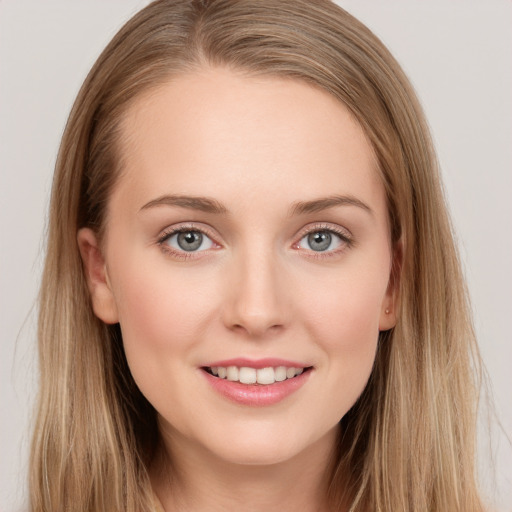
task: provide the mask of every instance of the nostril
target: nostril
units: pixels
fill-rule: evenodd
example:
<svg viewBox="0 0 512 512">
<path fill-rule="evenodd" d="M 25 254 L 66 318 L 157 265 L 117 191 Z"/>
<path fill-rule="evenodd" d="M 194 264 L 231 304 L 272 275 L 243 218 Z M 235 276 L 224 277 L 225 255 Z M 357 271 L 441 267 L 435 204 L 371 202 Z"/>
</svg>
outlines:
<svg viewBox="0 0 512 512">
<path fill-rule="evenodd" d="M 243 332 L 251 336 L 255 337 L 259 337 L 271 335 L 275 335 L 282 330 L 284 326 L 281 324 L 269 324 L 263 321 L 258 322 L 253 320 L 252 321 L 243 323 L 237 323 L 231 326 L 231 330 L 237 332 Z"/>
</svg>

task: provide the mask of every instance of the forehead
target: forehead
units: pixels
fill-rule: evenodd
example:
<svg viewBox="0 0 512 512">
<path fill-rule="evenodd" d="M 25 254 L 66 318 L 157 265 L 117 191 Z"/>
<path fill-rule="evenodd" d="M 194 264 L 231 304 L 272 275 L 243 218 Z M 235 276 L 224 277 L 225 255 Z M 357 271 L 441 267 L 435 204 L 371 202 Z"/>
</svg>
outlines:
<svg viewBox="0 0 512 512">
<path fill-rule="evenodd" d="M 360 126 L 345 106 L 328 93 L 297 80 L 283 78 L 245 76 L 227 69 L 215 68 L 179 76 L 139 97 L 131 106 L 123 119 L 120 151 L 124 162 L 122 175 L 118 189 L 131 188 L 135 200 L 140 202 L 165 193 L 179 193 L 211 195 L 222 201 L 234 190 L 252 195 L 268 194 L 276 188 L 300 196 L 300 200 L 320 195 L 348 192 L 363 196 L 367 201 L 377 199 L 371 196 L 382 194 L 374 153 Z"/>
</svg>

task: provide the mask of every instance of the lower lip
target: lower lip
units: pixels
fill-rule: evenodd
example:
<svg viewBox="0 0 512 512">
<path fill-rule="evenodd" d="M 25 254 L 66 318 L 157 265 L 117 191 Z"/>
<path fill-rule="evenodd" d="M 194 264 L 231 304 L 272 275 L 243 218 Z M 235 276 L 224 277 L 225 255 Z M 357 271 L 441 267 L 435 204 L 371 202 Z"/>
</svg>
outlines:
<svg viewBox="0 0 512 512">
<path fill-rule="evenodd" d="M 267 406 L 277 404 L 301 388 L 309 378 L 312 371 L 311 369 L 294 378 L 268 385 L 250 384 L 249 385 L 223 379 L 214 376 L 202 369 L 202 372 L 207 380 L 214 390 L 228 399 L 239 404 L 256 407 Z"/>
</svg>

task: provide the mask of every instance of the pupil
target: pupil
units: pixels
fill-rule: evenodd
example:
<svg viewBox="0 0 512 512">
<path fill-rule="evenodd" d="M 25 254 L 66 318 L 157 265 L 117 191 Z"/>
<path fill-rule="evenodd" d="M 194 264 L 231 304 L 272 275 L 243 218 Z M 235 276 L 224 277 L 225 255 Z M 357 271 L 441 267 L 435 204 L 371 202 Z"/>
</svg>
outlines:
<svg viewBox="0 0 512 512">
<path fill-rule="evenodd" d="M 179 234 L 177 241 L 180 248 L 186 251 L 193 251 L 197 249 L 201 246 L 202 240 L 202 234 L 198 232 L 190 231 L 192 232 L 184 232 Z"/>
<path fill-rule="evenodd" d="M 326 232 L 317 232 L 309 235 L 308 240 L 309 245 L 313 250 L 318 251 L 324 251 L 328 249 L 331 243 L 331 237 L 330 233 Z"/>
</svg>

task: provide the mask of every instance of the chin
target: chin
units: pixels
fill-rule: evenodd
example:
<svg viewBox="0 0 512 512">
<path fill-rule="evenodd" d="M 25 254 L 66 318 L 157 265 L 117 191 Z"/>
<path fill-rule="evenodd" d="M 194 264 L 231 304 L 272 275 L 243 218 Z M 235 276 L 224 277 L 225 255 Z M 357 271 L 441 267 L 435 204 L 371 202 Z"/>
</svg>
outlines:
<svg viewBox="0 0 512 512">
<path fill-rule="evenodd" d="M 292 459 L 297 455 L 297 450 L 280 446 L 275 446 L 267 444 L 262 445 L 256 444 L 239 446 L 238 444 L 235 446 L 231 446 L 223 452 L 218 454 L 222 459 L 231 464 L 252 466 L 266 466 L 280 464 Z"/>
<path fill-rule="evenodd" d="M 212 453 L 226 462 L 239 465 L 267 466 L 279 464 L 303 457 L 309 458 L 311 450 L 315 450 L 325 442 L 332 448 L 336 435 L 336 427 L 328 432 L 320 432 L 310 435 L 303 431 L 299 432 L 290 432 L 289 429 L 281 433 L 274 429 L 261 428 L 251 434 L 245 430 L 244 435 L 232 433 L 215 442 L 212 438 L 208 444 Z"/>
</svg>

